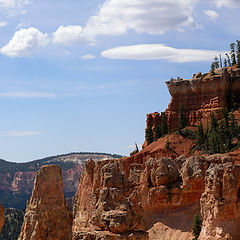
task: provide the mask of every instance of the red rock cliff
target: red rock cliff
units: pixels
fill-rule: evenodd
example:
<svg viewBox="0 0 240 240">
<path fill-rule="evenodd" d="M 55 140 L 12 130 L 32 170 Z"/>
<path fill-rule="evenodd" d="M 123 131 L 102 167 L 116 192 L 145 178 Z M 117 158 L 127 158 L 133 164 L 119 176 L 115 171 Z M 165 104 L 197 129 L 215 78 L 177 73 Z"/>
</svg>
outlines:
<svg viewBox="0 0 240 240">
<path fill-rule="evenodd" d="M 200 73 L 193 75 L 193 78 L 185 80 L 181 79 L 173 79 L 167 82 L 166 83 L 172 98 L 170 103 L 164 114 L 167 115 L 169 130 L 174 132 L 178 127 L 179 111 L 181 104 L 183 107 L 190 125 L 194 125 L 199 124 L 200 121 L 209 118 L 211 111 L 216 113 L 224 107 L 229 106 L 236 100 L 239 101 L 240 87 L 240 70 L 235 67 L 224 68 L 216 70 L 214 75 L 207 74 L 203 75 Z M 160 118 L 160 114 L 156 112 L 147 115 L 147 127 L 151 126 L 154 129 Z"/>
<path fill-rule="evenodd" d="M 28 204 L 21 232 L 18 240 L 72 240 L 72 233 L 71 229 L 72 223 L 72 214 L 68 211 L 64 197 L 63 190 L 63 184 L 61 167 L 50 165 L 48 166 L 43 166 L 37 174 L 35 179 L 33 192 L 29 203 Z"/>
</svg>

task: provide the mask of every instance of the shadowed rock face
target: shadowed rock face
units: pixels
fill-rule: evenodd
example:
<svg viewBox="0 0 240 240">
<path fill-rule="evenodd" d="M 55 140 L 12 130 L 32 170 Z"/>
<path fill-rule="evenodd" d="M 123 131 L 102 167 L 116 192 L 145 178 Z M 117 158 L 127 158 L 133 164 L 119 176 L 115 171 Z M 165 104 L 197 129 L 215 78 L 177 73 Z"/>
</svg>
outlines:
<svg viewBox="0 0 240 240">
<path fill-rule="evenodd" d="M 0 234 L 2 229 L 2 228 L 4 224 L 4 210 L 1 204 L 0 205 Z"/>
<path fill-rule="evenodd" d="M 63 185 L 61 167 L 57 166 L 49 165 L 51 166 L 43 166 L 37 174 L 35 179 L 33 192 L 25 214 L 24 221 L 20 235 L 18 239 L 21 240 L 72 240 L 72 233 L 71 229 L 72 223 L 72 217 L 66 206 L 63 191 Z"/>
</svg>

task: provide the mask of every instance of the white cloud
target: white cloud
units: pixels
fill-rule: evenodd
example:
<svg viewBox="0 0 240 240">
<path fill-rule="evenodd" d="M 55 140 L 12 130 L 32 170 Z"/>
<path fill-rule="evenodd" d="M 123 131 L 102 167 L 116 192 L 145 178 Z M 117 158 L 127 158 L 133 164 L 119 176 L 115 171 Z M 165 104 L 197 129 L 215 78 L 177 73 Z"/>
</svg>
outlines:
<svg viewBox="0 0 240 240">
<path fill-rule="evenodd" d="M 11 57 L 30 56 L 31 56 L 33 52 L 40 48 L 45 47 L 49 42 L 48 35 L 46 34 L 41 33 L 38 29 L 31 27 L 32 28 L 25 29 L 21 29 L 14 34 L 13 38 L 9 41 L 7 45 L 6 45 L 0 49 L 0 53 Z"/>
<path fill-rule="evenodd" d="M 223 7 L 232 8 L 236 8 L 240 7 L 240 1 L 238 0 L 214 0 L 214 1 L 218 8 L 219 7 Z"/>
<path fill-rule="evenodd" d="M 53 93 L 43 92 L 6 92 L 4 93 L 0 93 L 0 97 L 15 98 L 55 98 L 56 96 L 57 95 Z"/>
<path fill-rule="evenodd" d="M 219 16 L 219 14 L 215 11 L 211 10 L 207 10 L 203 12 L 213 21 L 215 21 Z"/>
<path fill-rule="evenodd" d="M 38 131 L 11 131 L 9 132 L 5 135 L 4 136 L 18 137 L 19 136 L 34 136 L 43 134 L 42 132 Z"/>
<path fill-rule="evenodd" d="M 161 44 L 141 44 L 143 45 L 122 46 L 111 49 L 106 50 L 101 53 L 102 57 L 113 59 L 137 60 L 164 60 L 170 62 L 184 63 L 187 62 L 193 62 L 210 61 L 214 56 L 218 55 L 224 51 L 203 50 L 199 49 L 178 49 L 174 48 Z"/>
<path fill-rule="evenodd" d="M 67 45 L 92 42 L 94 40 L 88 36 L 87 35 L 82 27 L 77 25 L 71 25 L 67 26 L 60 26 L 57 30 L 57 31 L 53 33 L 53 42 L 56 43 L 60 43 L 66 45 Z"/>
<path fill-rule="evenodd" d="M 77 25 L 73 26 L 60 26 L 53 34 L 53 42 L 67 45 L 70 44 L 86 42 L 94 43 L 94 38 L 98 35 L 109 35 L 116 36 L 124 34 L 131 30 L 133 30 L 138 33 L 159 34 L 163 34 L 167 31 L 173 30 L 182 31 L 198 27 L 194 22 L 193 13 L 194 4 L 199 0 L 123 0 L 107 0 L 100 6 L 96 15 L 89 18 L 85 27 Z"/>
<path fill-rule="evenodd" d="M 130 30 L 133 30 L 139 33 L 159 34 L 163 34 L 167 31 L 172 30 L 182 30 L 195 27 L 193 16 L 193 7 L 196 0 L 122 0 L 106 0 L 100 8 L 97 15 L 90 17 L 86 26 L 85 30 L 88 34 L 95 35 L 101 34 L 110 35 L 118 35 L 123 34 Z"/>
<path fill-rule="evenodd" d="M 8 22 L 4 21 L 0 21 L 0 27 L 3 27 L 8 25 Z"/>
<path fill-rule="evenodd" d="M 85 60 L 89 60 L 96 59 L 96 56 L 89 54 L 87 55 L 81 56 L 81 59 Z"/>
<path fill-rule="evenodd" d="M 11 8 L 18 8 L 29 4 L 33 2 L 29 0 L 0 0 L 0 8 L 4 9 Z"/>
</svg>

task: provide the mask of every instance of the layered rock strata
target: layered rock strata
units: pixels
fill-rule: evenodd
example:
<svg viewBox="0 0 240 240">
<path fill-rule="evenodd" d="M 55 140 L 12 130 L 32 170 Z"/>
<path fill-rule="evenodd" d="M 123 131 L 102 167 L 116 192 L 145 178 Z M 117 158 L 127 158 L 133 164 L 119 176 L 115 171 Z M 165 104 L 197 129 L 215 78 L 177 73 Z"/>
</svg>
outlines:
<svg viewBox="0 0 240 240">
<path fill-rule="evenodd" d="M 0 202 L 0 234 L 2 229 L 2 228 L 4 224 L 4 218 L 5 220 L 4 215 L 4 210 Z"/>
<path fill-rule="evenodd" d="M 239 102 L 240 90 L 240 69 L 233 67 L 229 68 L 216 69 L 214 75 L 207 74 L 203 75 L 200 73 L 194 74 L 192 79 L 172 79 L 166 83 L 171 97 L 171 101 L 165 112 L 168 122 L 169 130 L 172 131 L 176 130 L 178 126 L 179 112 L 180 106 L 182 105 L 185 111 L 189 124 L 194 125 L 199 124 L 200 121 L 209 119 L 210 113 L 215 111 L 216 115 L 223 107 L 232 107 L 235 102 Z M 150 125 L 153 130 L 160 121 L 160 114 L 156 112 L 147 115 L 147 129 Z"/>
<path fill-rule="evenodd" d="M 63 183 L 62 176 L 61 167 L 57 166 L 49 165 L 51 166 L 43 166 L 36 175 L 33 192 L 30 200 L 27 206 L 26 213 L 24 218 L 24 222 L 18 240 L 72 240 L 72 216 L 67 208 L 63 192 Z"/>
</svg>

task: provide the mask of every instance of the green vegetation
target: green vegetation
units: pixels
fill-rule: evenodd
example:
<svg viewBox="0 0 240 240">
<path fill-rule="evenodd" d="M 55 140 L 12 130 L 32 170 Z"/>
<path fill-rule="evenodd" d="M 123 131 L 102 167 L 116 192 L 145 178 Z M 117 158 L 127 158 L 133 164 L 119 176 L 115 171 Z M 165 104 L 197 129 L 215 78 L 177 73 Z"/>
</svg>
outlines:
<svg viewBox="0 0 240 240">
<path fill-rule="evenodd" d="M 5 223 L 3 227 L 2 231 L 0 235 L 0 240 L 17 240 L 20 233 L 23 222 L 24 215 L 24 211 L 22 210 L 10 208 L 9 209 L 5 209 Z"/>
<path fill-rule="evenodd" d="M 197 138 L 196 142 L 196 146 L 198 150 L 203 150 L 208 153 L 210 154 L 221 153 L 225 153 L 230 151 L 235 147 L 232 142 L 234 138 L 238 137 L 239 133 L 239 128 L 236 120 L 233 113 L 231 112 L 229 113 L 226 108 L 222 112 L 222 118 L 218 122 L 214 113 L 211 114 L 211 119 L 210 126 L 208 123 L 205 132 L 204 131 L 202 123 L 198 126 L 197 132 L 196 134 Z"/>
<path fill-rule="evenodd" d="M 186 117 L 185 111 L 183 107 L 183 105 L 180 105 L 179 113 L 179 117 L 178 130 L 181 135 L 183 129 L 188 125 L 188 121 Z"/>
<path fill-rule="evenodd" d="M 225 57 L 223 61 L 224 63 L 224 67 L 226 67 L 233 66 L 237 64 L 238 67 L 240 67 L 240 41 L 238 40 L 237 39 L 236 43 L 231 43 L 230 46 L 230 54 L 226 53 L 226 59 Z M 222 59 L 220 54 L 220 57 L 215 56 L 213 61 L 211 65 L 211 70 L 210 72 L 213 76 L 214 74 L 214 70 L 219 69 L 217 68 L 222 67 Z"/>
<path fill-rule="evenodd" d="M 147 145 L 151 144 L 154 140 L 154 134 L 151 126 L 148 126 L 148 127 L 145 132 L 145 136 L 147 143 Z"/>
<path fill-rule="evenodd" d="M 193 226 L 192 233 L 194 237 L 194 239 L 192 240 L 197 240 L 200 234 L 202 226 L 202 220 L 200 216 L 198 215 L 200 214 L 196 214 L 194 217 L 194 221 Z"/>
</svg>

